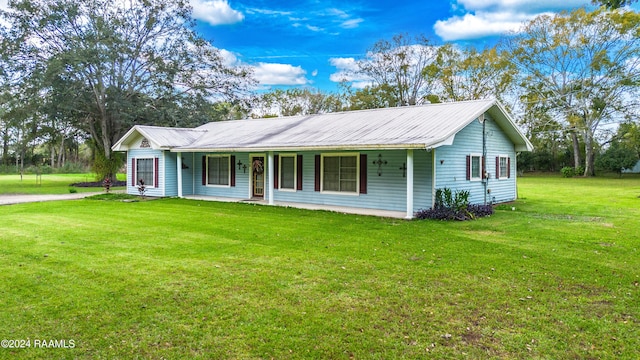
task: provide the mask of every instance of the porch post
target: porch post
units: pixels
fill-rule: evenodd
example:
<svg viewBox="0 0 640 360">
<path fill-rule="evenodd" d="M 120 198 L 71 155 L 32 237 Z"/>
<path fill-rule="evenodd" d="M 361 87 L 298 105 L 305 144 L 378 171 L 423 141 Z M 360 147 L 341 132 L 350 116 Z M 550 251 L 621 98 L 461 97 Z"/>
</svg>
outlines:
<svg viewBox="0 0 640 360">
<path fill-rule="evenodd" d="M 178 197 L 181 198 L 183 197 L 183 188 L 182 183 L 183 185 L 182 176 L 182 155 L 179 151 L 177 154 L 176 164 L 177 177 Z"/>
<path fill-rule="evenodd" d="M 414 189 L 414 158 L 413 149 L 407 149 L 407 157 L 406 161 L 407 173 L 407 179 L 406 210 L 406 219 L 413 219 Z"/>
<path fill-rule="evenodd" d="M 273 151 L 269 151 L 268 154 L 268 166 L 267 164 L 268 170 L 268 204 L 270 205 L 274 205 L 274 178 L 275 174 L 274 163 L 274 155 Z"/>
</svg>

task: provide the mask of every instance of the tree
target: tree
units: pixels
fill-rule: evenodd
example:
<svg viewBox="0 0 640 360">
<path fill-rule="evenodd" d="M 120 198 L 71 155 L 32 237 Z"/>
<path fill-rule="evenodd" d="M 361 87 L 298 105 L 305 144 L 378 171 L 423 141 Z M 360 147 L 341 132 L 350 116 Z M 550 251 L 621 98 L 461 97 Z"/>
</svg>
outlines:
<svg viewBox="0 0 640 360">
<path fill-rule="evenodd" d="M 618 142 L 614 142 L 603 154 L 598 157 L 596 164 L 602 170 L 615 172 L 621 176 L 623 170 L 633 168 L 638 161 L 639 160 L 638 155 L 635 151 L 629 148 L 622 146 Z"/>
<path fill-rule="evenodd" d="M 637 2 L 637 0 L 592 0 L 592 4 L 596 5 L 600 5 L 608 9 L 616 9 L 631 5 L 633 3 Z"/>
<path fill-rule="evenodd" d="M 630 11 L 606 11 L 602 9 L 591 12 L 579 9 L 569 13 L 562 13 L 554 16 L 544 15 L 538 17 L 525 26 L 522 32 L 506 40 L 505 50 L 512 54 L 511 60 L 517 67 L 520 73 L 520 84 L 523 89 L 536 95 L 534 100 L 546 104 L 557 119 L 562 119 L 568 129 L 573 128 L 580 132 L 585 144 L 585 175 L 594 176 L 595 134 L 603 123 L 620 117 L 629 116 L 638 108 L 637 95 L 640 78 L 640 14 Z"/>
<path fill-rule="evenodd" d="M 488 48 L 480 52 L 472 47 L 461 49 L 451 44 L 447 44 L 438 48 L 435 60 L 423 69 L 423 75 L 437 85 L 432 89 L 441 101 L 458 101 L 491 98 L 501 99 L 512 85 L 514 76 L 514 69 L 507 57 L 502 55 L 494 48 Z"/>
<path fill-rule="evenodd" d="M 78 127 L 89 133 L 97 155 L 113 169 L 119 165 L 110 148 L 133 124 L 147 124 L 168 123 L 178 125 L 186 118 L 198 118 L 204 111 L 211 111 L 211 102 L 226 99 L 234 100 L 252 83 L 248 69 L 225 67 L 218 51 L 195 33 L 190 9 L 186 0 L 131 0 L 121 1 L 99 0 L 78 2 L 71 0 L 19 0 L 10 2 L 10 10 L 2 13 L 0 17 L 8 24 L 1 48 L 4 59 L 23 87 L 32 87 L 35 94 L 54 92 L 61 93 Z"/>
<path fill-rule="evenodd" d="M 338 111 L 342 109 L 342 103 L 338 96 L 318 90 L 313 90 L 306 88 L 302 89 L 298 88 L 292 88 L 287 90 L 277 89 L 257 96 L 254 102 L 254 116 L 261 117 L 269 117 L 288 116 L 318 114 Z"/>
<path fill-rule="evenodd" d="M 415 105 L 423 102 L 423 98 L 431 92 L 431 83 L 422 75 L 423 69 L 435 59 L 436 49 L 426 37 L 420 36 L 412 38 L 404 34 L 394 35 L 391 40 L 378 40 L 368 51 L 366 57 L 357 62 L 358 68 L 357 73 L 371 79 L 373 88 L 385 85 L 392 89 L 394 97 L 398 100 L 397 106 Z"/>
</svg>

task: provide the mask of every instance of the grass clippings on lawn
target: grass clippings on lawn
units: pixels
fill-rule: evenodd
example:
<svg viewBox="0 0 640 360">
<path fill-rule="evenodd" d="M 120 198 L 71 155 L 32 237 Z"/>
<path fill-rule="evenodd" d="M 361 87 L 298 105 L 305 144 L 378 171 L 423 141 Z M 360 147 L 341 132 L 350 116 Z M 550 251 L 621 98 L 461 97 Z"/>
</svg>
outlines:
<svg viewBox="0 0 640 360">
<path fill-rule="evenodd" d="M 467 222 L 409 221 L 235 203 L 219 203 L 170 199 L 132 203 L 84 200 L 8 206 L 1 209 L 0 292 L 2 303 L 0 339 L 74 339 L 74 349 L 0 349 L 0 358 L 231 358 L 281 359 L 398 358 L 476 359 L 493 358 L 634 359 L 640 346 L 640 263 L 638 251 L 640 220 L 640 180 L 520 178 L 520 200 L 488 218 Z"/>
</svg>

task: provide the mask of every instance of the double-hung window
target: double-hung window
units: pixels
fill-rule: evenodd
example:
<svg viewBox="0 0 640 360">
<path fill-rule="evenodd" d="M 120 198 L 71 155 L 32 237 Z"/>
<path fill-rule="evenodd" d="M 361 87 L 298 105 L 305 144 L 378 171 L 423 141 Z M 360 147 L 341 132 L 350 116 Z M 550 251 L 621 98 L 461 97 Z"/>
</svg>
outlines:
<svg viewBox="0 0 640 360">
<path fill-rule="evenodd" d="M 280 189 L 292 190 L 296 190 L 296 154 L 290 155 L 280 155 L 279 162 L 280 169 L 279 170 L 280 179 L 279 186 Z"/>
<path fill-rule="evenodd" d="M 135 171 L 136 177 L 136 184 L 140 184 L 140 179 L 148 187 L 156 187 L 155 181 L 154 170 L 154 158 L 140 158 L 136 160 L 136 167 Z"/>
<path fill-rule="evenodd" d="M 482 179 L 482 155 L 472 154 L 469 157 L 468 172 L 469 176 L 468 178 L 473 181 Z"/>
<path fill-rule="evenodd" d="M 230 182 L 230 157 L 227 155 L 223 156 L 207 156 L 207 185 L 224 186 L 229 186 Z"/>
<path fill-rule="evenodd" d="M 322 191 L 338 192 L 343 193 L 358 193 L 358 154 L 329 154 L 327 155 L 323 155 L 322 168 Z"/>
<path fill-rule="evenodd" d="M 506 179 L 510 177 L 510 160 L 508 156 L 504 156 L 502 155 L 497 157 L 496 158 L 496 178 L 501 179 Z"/>
</svg>

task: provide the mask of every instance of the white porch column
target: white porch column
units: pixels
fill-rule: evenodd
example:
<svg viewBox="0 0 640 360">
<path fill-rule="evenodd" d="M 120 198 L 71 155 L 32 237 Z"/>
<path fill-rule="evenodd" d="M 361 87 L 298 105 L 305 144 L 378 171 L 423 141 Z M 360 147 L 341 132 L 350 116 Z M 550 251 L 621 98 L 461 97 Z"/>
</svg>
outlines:
<svg viewBox="0 0 640 360">
<path fill-rule="evenodd" d="M 182 155 L 179 151 L 177 154 L 176 165 L 177 177 L 178 197 L 181 198 L 183 197 L 183 193 L 182 168 Z"/>
<path fill-rule="evenodd" d="M 414 158 L 413 149 L 407 149 L 407 159 L 406 164 L 407 170 L 407 181 L 406 208 L 406 219 L 412 219 L 414 215 L 413 213 L 414 201 Z"/>
<path fill-rule="evenodd" d="M 275 174 L 274 163 L 274 155 L 272 151 L 268 151 L 268 165 L 267 163 L 268 170 L 268 204 L 270 205 L 274 205 L 274 178 Z"/>
</svg>

